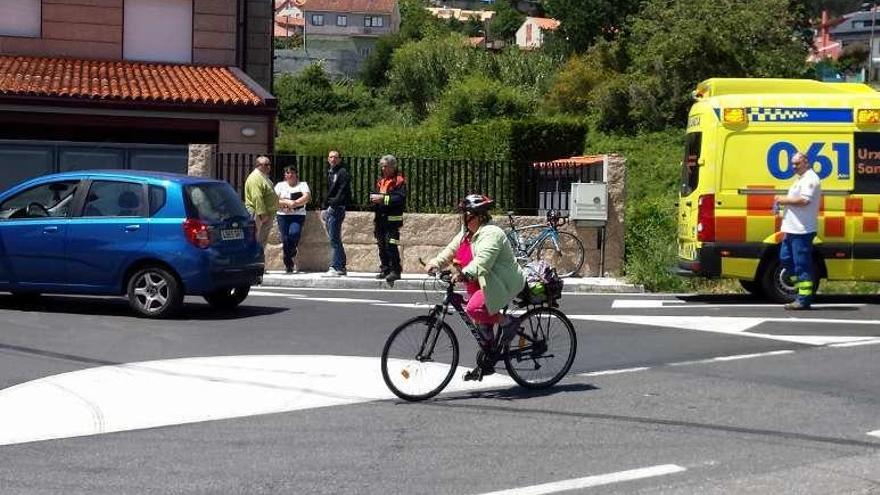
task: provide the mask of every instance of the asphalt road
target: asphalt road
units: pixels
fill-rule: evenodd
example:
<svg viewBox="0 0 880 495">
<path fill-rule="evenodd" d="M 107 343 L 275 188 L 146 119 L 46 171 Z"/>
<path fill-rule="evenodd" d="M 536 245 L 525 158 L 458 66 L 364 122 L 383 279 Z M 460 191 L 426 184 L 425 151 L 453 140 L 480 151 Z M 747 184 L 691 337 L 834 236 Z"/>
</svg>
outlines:
<svg viewBox="0 0 880 495">
<path fill-rule="evenodd" d="M 880 340 L 880 297 L 824 297 L 813 312 L 792 313 L 746 298 L 728 296 L 620 295 L 566 296 L 561 307 L 574 320 L 580 344 L 570 376 L 551 389 L 532 393 L 515 386 L 501 373 L 474 387 L 455 378 L 447 393 L 417 405 L 393 399 L 382 383 L 377 358 L 388 334 L 399 322 L 426 311 L 423 293 L 258 289 L 238 311 L 217 312 L 193 298 L 180 319 L 154 322 L 133 317 L 123 300 L 50 296 L 24 307 L 7 295 L 0 298 L 0 494 L 41 493 L 369 493 L 482 494 L 505 490 L 514 493 L 727 493 L 880 493 L 880 376 L 876 354 Z M 464 366 L 471 366 L 474 347 L 470 336 L 456 324 Z"/>
</svg>

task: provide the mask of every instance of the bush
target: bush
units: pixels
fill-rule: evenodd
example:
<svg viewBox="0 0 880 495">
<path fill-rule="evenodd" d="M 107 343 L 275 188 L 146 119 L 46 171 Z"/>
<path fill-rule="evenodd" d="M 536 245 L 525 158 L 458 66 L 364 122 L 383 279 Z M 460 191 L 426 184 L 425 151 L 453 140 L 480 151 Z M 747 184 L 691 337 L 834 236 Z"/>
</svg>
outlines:
<svg viewBox="0 0 880 495">
<path fill-rule="evenodd" d="M 447 89 L 441 98 L 434 112 L 435 116 L 441 125 L 456 126 L 478 123 L 502 117 L 518 118 L 527 115 L 531 109 L 528 99 L 515 89 L 481 75 L 474 75 L 454 83 Z"/>
<path fill-rule="evenodd" d="M 517 160 L 538 161 L 543 161 L 579 155 L 583 152 L 584 143 L 587 133 L 587 126 L 585 122 L 578 120 L 529 118 L 517 121 L 512 124 L 509 140 L 510 148 L 510 157 Z"/>
</svg>

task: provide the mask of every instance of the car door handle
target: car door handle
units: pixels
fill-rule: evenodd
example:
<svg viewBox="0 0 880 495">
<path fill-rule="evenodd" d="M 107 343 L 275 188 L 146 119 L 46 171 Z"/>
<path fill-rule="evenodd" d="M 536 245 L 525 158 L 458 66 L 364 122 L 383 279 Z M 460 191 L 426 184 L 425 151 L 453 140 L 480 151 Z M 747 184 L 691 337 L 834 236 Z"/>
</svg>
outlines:
<svg viewBox="0 0 880 495">
<path fill-rule="evenodd" d="M 134 225 L 128 225 L 124 227 L 124 231 L 127 232 L 132 232 L 137 231 L 140 229 L 140 225 L 136 224 L 132 224 Z"/>
<path fill-rule="evenodd" d="M 60 227 L 56 226 L 45 226 L 43 229 L 43 233 L 54 233 L 58 231 Z"/>
</svg>

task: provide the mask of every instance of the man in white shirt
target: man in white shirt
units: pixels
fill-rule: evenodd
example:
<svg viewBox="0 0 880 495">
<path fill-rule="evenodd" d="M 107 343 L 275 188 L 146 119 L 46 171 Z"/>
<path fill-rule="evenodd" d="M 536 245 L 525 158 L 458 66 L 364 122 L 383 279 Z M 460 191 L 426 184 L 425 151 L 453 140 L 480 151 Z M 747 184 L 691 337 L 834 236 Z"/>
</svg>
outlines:
<svg viewBox="0 0 880 495">
<path fill-rule="evenodd" d="M 816 236 L 819 210 L 822 196 L 820 180 L 818 176 L 813 170 L 807 157 L 799 152 L 793 155 L 791 162 L 799 179 L 789 188 L 787 195 L 776 197 L 776 204 L 786 207 L 781 227 L 784 236 L 780 249 L 780 262 L 797 290 L 797 297 L 795 301 L 786 305 L 784 309 L 797 310 L 809 309 L 812 301 L 814 282 L 813 264 L 812 260 L 813 240 Z"/>
</svg>

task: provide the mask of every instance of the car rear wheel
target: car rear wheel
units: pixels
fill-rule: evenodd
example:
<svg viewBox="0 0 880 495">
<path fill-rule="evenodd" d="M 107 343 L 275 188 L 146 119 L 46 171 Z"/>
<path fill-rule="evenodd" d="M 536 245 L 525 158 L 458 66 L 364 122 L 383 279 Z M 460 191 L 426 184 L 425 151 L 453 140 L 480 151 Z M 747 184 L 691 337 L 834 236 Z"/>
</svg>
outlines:
<svg viewBox="0 0 880 495">
<path fill-rule="evenodd" d="M 127 294 L 130 305 L 139 315 L 150 318 L 162 318 L 170 316 L 179 310 L 182 304 L 184 295 L 180 284 L 174 275 L 164 268 L 154 266 L 141 269 L 134 273 L 129 279 L 127 286 Z"/>
<path fill-rule="evenodd" d="M 765 297 L 771 301 L 777 303 L 786 303 L 794 301 L 797 294 L 797 290 L 789 279 L 789 275 L 778 259 L 771 259 L 766 265 L 763 271 L 760 275 L 760 281 L 761 289 Z M 814 262 L 812 271 L 814 279 L 813 282 L 813 291 L 814 295 L 818 291 L 820 279 L 818 277 L 818 267 Z"/>
<path fill-rule="evenodd" d="M 221 289 L 208 294 L 204 295 L 204 299 L 213 307 L 220 309 L 231 309 L 236 307 L 244 301 L 249 294 L 250 286 L 245 285 Z"/>
</svg>

